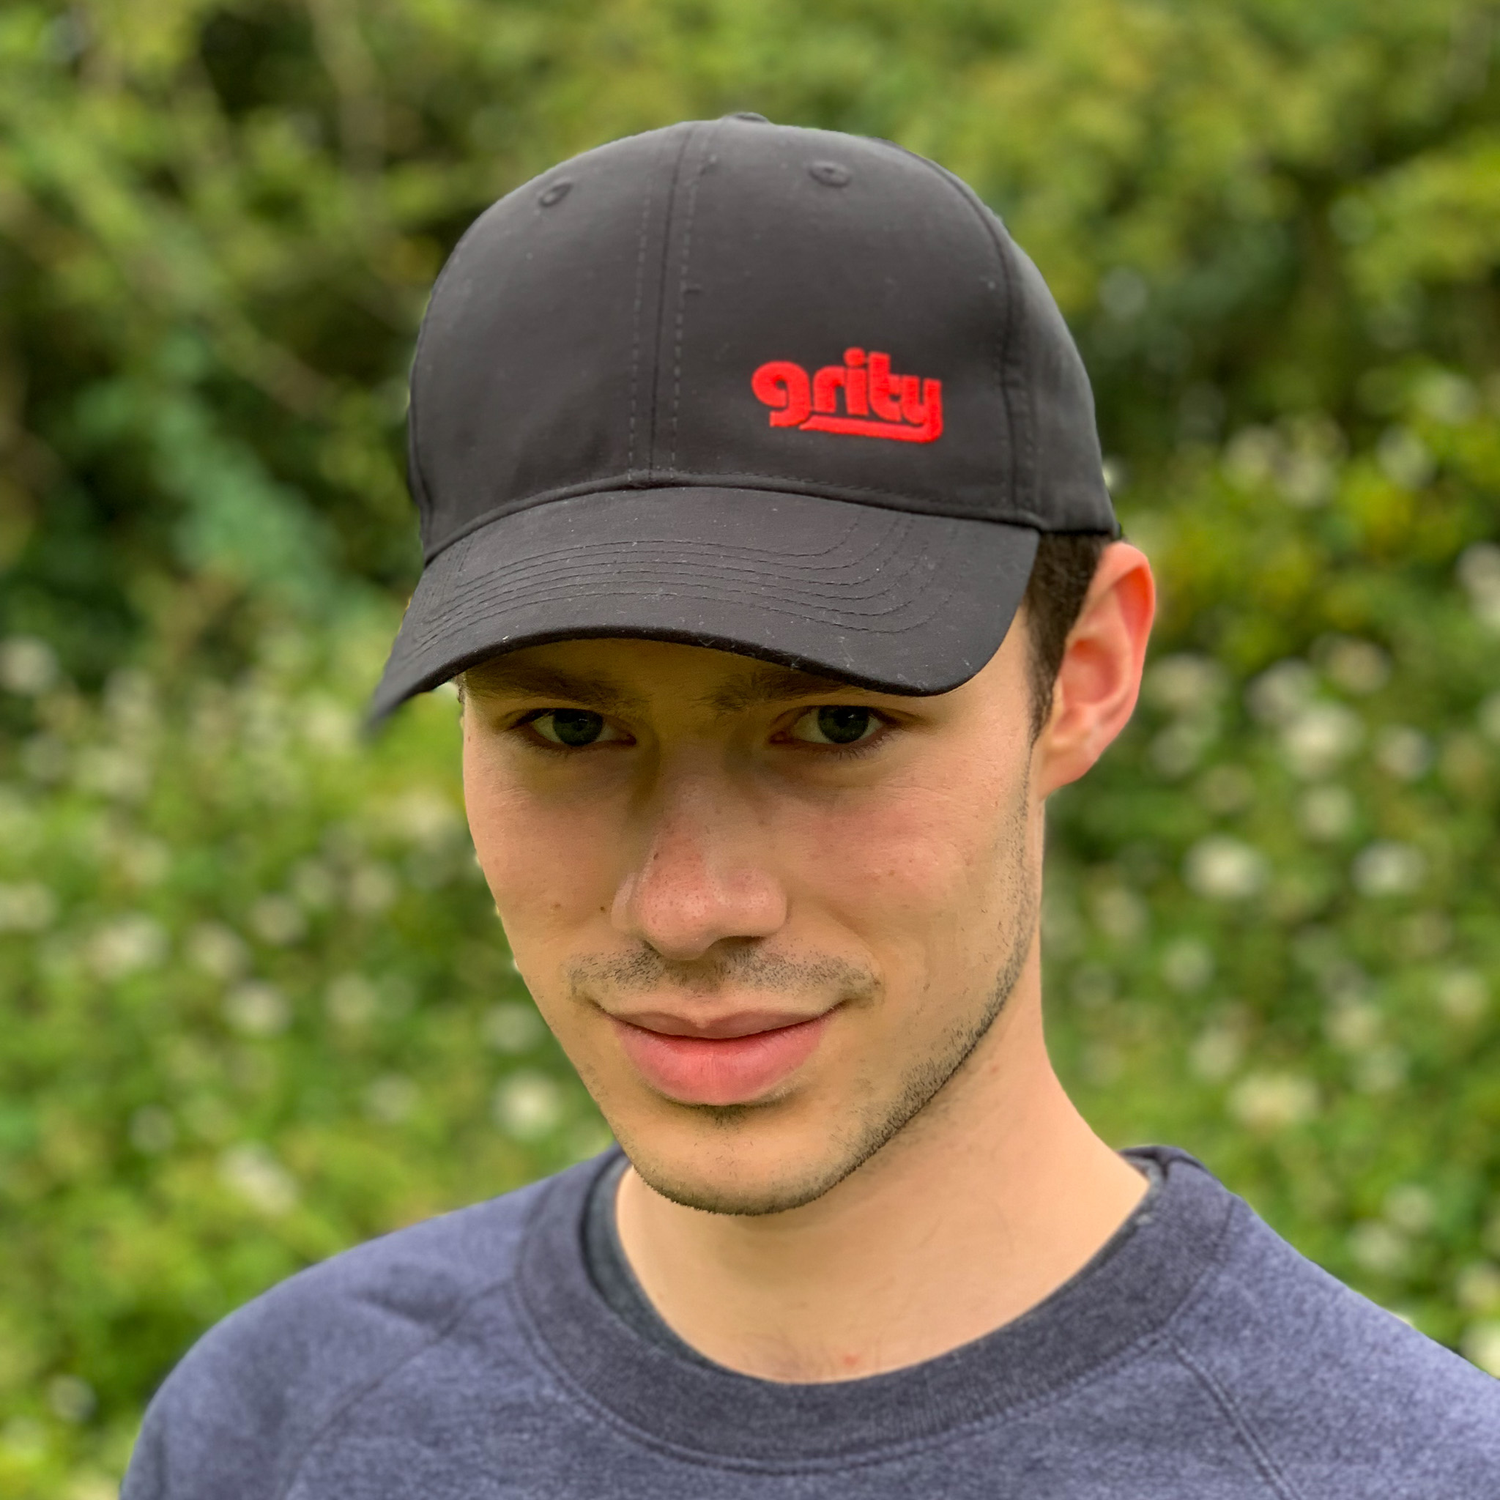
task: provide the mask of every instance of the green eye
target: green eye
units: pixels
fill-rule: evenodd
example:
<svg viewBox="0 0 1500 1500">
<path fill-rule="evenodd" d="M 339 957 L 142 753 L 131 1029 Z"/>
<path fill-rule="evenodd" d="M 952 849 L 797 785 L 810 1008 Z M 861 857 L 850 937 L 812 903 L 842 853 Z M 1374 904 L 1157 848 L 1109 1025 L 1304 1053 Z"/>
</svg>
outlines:
<svg viewBox="0 0 1500 1500">
<path fill-rule="evenodd" d="M 790 733 L 793 738 L 809 743 L 845 746 L 854 744 L 866 739 L 880 726 L 880 720 L 870 708 L 852 705 L 829 705 L 809 710 L 800 716 Z"/>
<path fill-rule="evenodd" d="M 548 711 L 532 719 L 533 726 L 542 737 L 554 743 L 574 748 L 586 747 L 595 743 L 601 738 L 606 727 L 605 720 L 600 714 L 589 711 L 565 709 Z"/>
</svg>

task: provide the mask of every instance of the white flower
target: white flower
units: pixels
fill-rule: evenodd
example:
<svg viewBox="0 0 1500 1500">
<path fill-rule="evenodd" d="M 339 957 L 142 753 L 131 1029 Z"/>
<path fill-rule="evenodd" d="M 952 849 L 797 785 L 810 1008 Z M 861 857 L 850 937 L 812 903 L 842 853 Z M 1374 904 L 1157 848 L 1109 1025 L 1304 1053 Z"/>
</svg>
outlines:
<svg viewBox="0 0 1500 1500">
<path fill-rule="evenodd" d="M 1347 1001 L 1331 1007 L 1324 1021 L 1324 1029 L 1333 1045 L 1345 1051 L 1357 1054 L 1367 1052 L 1376 1046 L 1380 1039 L 1383 1023 L 1379 1010 L 1374 1006 L 1356 1001 Z"/>
<path fill-rule="evenodd" d="M 1500 1267 L 1488 1261 L 1470 1263 L 1460 1271 L 1455 1284 L 1455 1299 L 1466 1312 L 1486 1313 L 1500 1308 Z"/>
<path fill-rule="evenodd" d="M 1241 1123 L 1257 1130 L 1272 1131 L 1308 1120 L 1316 1113 L 1318 1105 L 1317 1090 L 1312 1081 L 1300 1075 L 1282 1072 L 1262 1072 L 1248 1075 L 1231 1092 L 1228 1099 L 1229 1112 Z"/>
<path fill-rule="evenodd" d="M 1491 1375 L 1500 1376 L 1500 1321 L 1489 1321 L 1473 1325 L 1465 1332 L 1461 1344 L 1462 1351 L 1466 1358 Z"/>
<path fill-rule="evenodd" d="M 1489 1321 L 1471 1325 L 1464 1335 L 1461 1344 L 1462 1351 L 1466 1358 L 1491 1375 L 1500 1376 L 1500 1321 Z"/>
<path fill-rule="evenodd" d="M 1120 943 L 1132 943 L 1143 935 L 1149 924 L 1149 908 L 1143 898 L 1124 886 L 1110 885 L 1096 892 L 1091 901 L 1091 913 L 1096 926 L 1108 937 Z"/>
<path fill-rule="evenodd" d="M 354 750 L 358 737 L 358 726 L 356 718 L 347 708 L 328 698 L 310 694 L 300 705 L 300 726 L 304 740 L 312 748 L 328 757 L 342 757 Z"/>
<path fill-rule="evenodd" d="M 555 1081 L 543 1074 L 531 1071 L 521 1071 L 509 1075 L 496 1087 L 493 1098 L 493 1114 L 497 1125 L 508 1134 L 520 1140 L 536 1140 L 550 1133 L 563 1119 L 565 1103 L 562 1091 Z"/>
<path fill-rule="evenodd" d="M 1327 647 L 1324 665 L 1329 679 L 1346 691 L 1362 695 L 1378 691 L 1389 679 L 1391 666 L 1388 654 L 1374 643 L 1355 638 L 1344 637 L 1333 640 Z"/>
<path fill-rule="evenodd" d="M 1316 687 L 1316 674 L 1304 660 L 1292 658 L 1277 663 L 1255 678 L 1246 688 L 1246 701 L 1252 715 L 1263 723 L 1285 724 L 1309 701 Z"/>
<path fill-rule="evenodd" d="M 388 909 L 399 897 L 399 884 L 394 874 L 387 866 L 377 863 L 367 863 L 357 867 L 350 880 L 347 903 L 352 911 L 364 915 L 378 915 Z"/>
<path fill-rule="evenodd" d="M 1435 463 L 1429 450 L 1418 435 L 1404 426 L 1396 425 L 1387 429 L 1380 438 L 1376 448 L 1377 463 L 1388 479 L 1399 487 L 1411 490 L 1421 489 L 1431 478 L 1435 469 Z"/>
<path fill-rule="evenodd" d="M 0 642 L 0 686 L 16 695 L 35 696 L 46 692 L 58 678 L 58 662 L 55 652 L 44 640 L 29 636 L 12 636 Z"/>
<path fill-rule="evenodd" d="M 1226 835 L 1212 835 L 1201 840 L 1188 851 L 1184 864 L 1184 880 L 1194 892 L 1209 899 L 1226 901 L 1246 899 L 1258 893 L 1269 879 L 1269 867 L 1264 855 L 1251 846 Z"/>
<path fill-rule="evenodd" d="M 335 977 L 329 984 L 325 997 L 325 1004 L 330 1017 L 341 1026 L 355 1028 L 368 1023 L 379 1010 L 379 1000 L 375 988 L 367 978 L 357 973 L 347 973 Z"/>
<path fill-rule="evenodd" d="M 92 746 L 79 751 L 74 768 L 75 781 L 80 789 L 94 795 L 131 802 L 140 801 L 150 789 L 152 768 L 148 759 L 142 754 L 116 746 Z"/>
<path fill-rule="evenodd" d="M 13 885 L 0 885 L 0 932 L 37 932 L 50 925 L 56 918 L 58 907 L 57 899 L 49 888 L 37 882 L 26 882 Z"/>
<path fill-rule="evenodd" d="M 1420 1184 L 1410 1183 L 1393 1187 L 1387 1194 L 1383 1205 L 1385 1217 L 1400 1230 L 1412 1235 L 1420 1235 L 1431 1229 L 1436 1218 L 1436 1204 L 1430 1191 Z"/>
<path fill-rule="evenodd" d="M 428 849 L 441 848 L 463 825 L 462 815 L 443 794 L 433 788 L 416 787 L 409 790 L 388 805 L 383 811 L 383 821 L 398 837 L 415 846 Z"/>
<path fill-rule="evenodd" d="M 1196 939 L 1185 938 L 1174 941 L 1165 948 L 1162 959 L 1162 973 L 1167 983 L 1174 989 L 1186 993 L 1201 989 L 1213 975 L 1215 967 L 1213 952 L 1206 944 Z"/>
<path fill-rule="evenodd" d="M 1390 774 L 1403 781 L 1414 781 L 1426 773 L 1433 764 L 1434 750 L 1430 738 L 1412 726 L 1392 725 L 1383 729 L 1377 739 L 1374 753 L 1377 764 Z"/>
<path fill-rule="evenodd" d="M 291 1007 L 281 992 L 272 985 L 263 981 L 250 980 L 235 986 L 224 998 L 224 1010 L 226 1018 L 233 1029 L 247 1036 L 266 1037 L 282 1033 L 291 1021 Z"/>
<path fill-rule="evenodd" d="M 205 972 L 221 980 L 228 981 L 241 975 L 249 965 L 250 955 L 247 945 L 229 928 L 217 922 L 206 922 L 195 926 L 187 936 L 186 951 L 191 962 Z"/>
<path fill-rule="evenodd" d="M 1457 566 L 1459 581 L 1469 594 L 1471 607 L 1481 623 L 1493 628 L 1500 628 L 1500 547 L 1490 542 L 1479 542 L 1470 546 L 1460 557 Z"/>
<path fill-rule="evenodd" d="M 1404 1236 L 1389 1224 L 1376 1220 L 1369 1220 L 1356 1225 L 1350 1232 L 1348 1240 L 1351 1255 L 1361 1267 L 1376 1274 L 1389 1276 L 1398 1274 L 1406 1265 L 1410 1247 Z"/>
<path fill-rule="evenodd" d="M 1408 1069 L 1408 1057 L 1399 1047 L 1385 1046 L 1373 1049 L 1359 1058 L 1354 1071 L 1354 1085 L 1362 1092 L 1374 1094 L 1389 1093 L 1399 1088 L 1406 1080 Z"/>
<path fill-rule="evenodd" d="M 1197 715 L 1214 706 L 1222 699 L 1227 685 L 1224 668 L 1211 658 L 1194 654 L 1180 653 L 1157 659 L 1147 671 L 1143 686 L 1143 694 L 1152 705 L 1177 715 Z"/>
<path fill-rule="evenodd" d="M 158 966 L 165 960 L 169 949 L 168 935 L 162 925 L 148 915 L 136 913 L 123 916 L 97 929 L 88 943 L 88 961 L 95 974 L 105 981 L 121 979 L 131 974 Z"/>
<path fill-rule="evenodd" d="M 264 1145 L 256 1142 L 228 1148 L 219 1158 L 218 1169 L 220 1180 L 260 1212 L 273 1217 L 282 1216 L 295 1206 L 300 1194 L 295 1180 Z"/>
<path fill-rule="evenodd" d="M 1471 1023 L 1483 1016 L 1489 1005 L 1489 989 L 1484 976 L 1473 970 L 1455 969 L 1445 973 L 1438 979 L 1437 996 L 1439 1005 L 1451 1020 L 1461 1023 Z"/>
<path fill-rule="evenodd" d="M 519 1001 L 510 1001 L 494 1005 L 485 1017 L 483 1031 L 486 1041 L 498 1051 L 508 1054 L 520 1054 L 529 1051 L 539 1043 L 545 1034 L 546 1028 L 534 1006 Z"/>
<path fill-rule="evenodd" d="M 169 1150 L 176 1141 L 176 1126 L 170 1113 L 159 1105 L 147 1105 L 136 1110 L 130 1118 L 128 1133 L 132 1145 L 144 1154 L 153 1155 Z"/>
<path fill-rule="evenodd" d="M 1347 787 L 1330 783 L 1309 788 L 1299 799 L 1297 805 L 1297 816 L 1303 830 L 1308 837 L 1320 841 L 1334 841 L 1346 834 L 1353 825 L 1357 811 L 1355 799 Z"/>
<path fill-rule="evenodd" d="M 1396 841 L 1382 840 L 1370 844 L 1357 855 L 1351 867 L 1351 878 L 1357 890 L 1365 896 L 1390 896 L 1407 894 L 1417 889 L 1424 881 L 1427 871 L 1427 860 L 1421 850 L 1412 845 Z"/>
<path fill-rule="evenodd" d="M 258 899 L 251 907 L 248 915 L 250 927 L 262 941 L 275 946 L 290 946 L 306 935 L 307 923 L 300 907 L 291 898 L 281 895 L 268 895 Z"/>
<path fill-rule="evenodd" d="M 65 1374 L 54 1377 L 47 1385 L 47 1396 L 48 1404 L 55 1415 L 62 1420 L 72 1423 L 86 1422 L 93 1414 L 97 1406 L 96 1396 L 91 1386 L 81 1378 Z"/>
<path fill-rule="evenodd" d="M 1333 703 L 1312 703 L 1295 712 L 1283 725 L 1281 740 L 1283 755 L 1293 773 L 1305 779 L 1312 779 L 1328 773 L 1357 749 L 1364 738 L 1364 724 L 1358 715 L 1344 705 Z"/>
<path fill-rule="evenodd" d="M 1194 1041 L 1189 1052 L 1189 1064 L 1196 1076 L 1208 1082 L 1218 1082 L 1228 1077 L 1239 1066 L 1244 1050 L 1242 1033 L 1238 1027 L 1221 1024 L 1214 1024 L 1205 1029 Z"/>
<path fill-rule="evenodd" d="M 388 1124 L 397 1124 L 409 1116 L 418 1103 L 418 1088 L 412 1080 L 400 1074 L 387 1074 L 373 1081 L 365 1090 L 365 1110 L 374 1118 Z"/>
</svg>

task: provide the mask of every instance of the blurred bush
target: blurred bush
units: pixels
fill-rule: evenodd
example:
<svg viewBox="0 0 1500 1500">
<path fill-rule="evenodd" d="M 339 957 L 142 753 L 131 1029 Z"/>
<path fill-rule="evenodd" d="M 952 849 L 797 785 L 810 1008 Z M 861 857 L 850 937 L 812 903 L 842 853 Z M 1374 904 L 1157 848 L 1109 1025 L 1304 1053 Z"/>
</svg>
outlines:
<svg viewBox="0 0 1500 1500">
<path fill-rule="evenodd" d="M 1500 1372 L 1500 1092 L 1494 804 L 1500 789 L 1499 99 L 1496 8 L 1462 0 L 1240 0 L 1200 7 L 1149 0 L 825 0 L 214 0 L 13 2 L 0 11 L 0 1209 L 9 1273 L 0 1286 L 0 1496 L 99 1500 L 113 1492 L 144 1399 L 198 1330 L 272 1280 L 347 1243 L 516 1183 L 597 1148 L 604 1134 L 511 970 L 461 822 L 452 700 L 425 700 L 371 746 L 354 729 L 418 561 L 400 473 L 405 369 L 427 286 L 457 235 L 492 198 L 564 155 L 627 131 L 736 109 L 894 138 L 963 172 L 1003 214 L 1052 282 L 1089 361 L 1120 510 L 1164 578 L 1163 621 L 1138 721 L 1102 767 L 1054 803 L 1046 939 L 1053 1044 L 1068 1081 L 1110 1140 L 1169 1139 L 1195 1150 L 1310 1255 L 1487 1367 Z"/>
<path fill-rule="evenodd" d="M 0 794 L 0 1206 L 6 1226 L 6 1275 L 0 1301 L 0 1494 L 51 1494 L 69 1473 L 119 1474 L 143 1399 L 199 1330 L 272 1282 L 359 1239 L 519 1184 L 604 1148 L 610 1136 L 561 1058 L 512 967 L 464 826 L 457 775 L 457 705 L 448 693 L 420 703 L 374 748 L 359 739 L 360 698 L 386 647 L 394 615 L 328 636 L 311 653 L 302 634 L 269 634 L 234 684 L 205 679 L 177 685 L 145 669 L 117 669 L 97 700 L 78 695 L 38 641 L 12 638 L 0 647 L 0 680 L 28 699 L 34 727 L 7 754 Z"/>
</svg>

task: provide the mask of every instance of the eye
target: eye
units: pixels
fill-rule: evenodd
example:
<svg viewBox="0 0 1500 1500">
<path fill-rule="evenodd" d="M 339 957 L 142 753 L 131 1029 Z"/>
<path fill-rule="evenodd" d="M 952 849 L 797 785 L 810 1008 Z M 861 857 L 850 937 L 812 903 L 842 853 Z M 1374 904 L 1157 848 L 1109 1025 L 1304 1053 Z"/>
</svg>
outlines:
<svg viewBox="0 0 1500 1500">
<path fill-rule="evenodd" d="M 789 737 L 804 743 L 849 746 L 871 738 L 883 723 L 873 709 L 852 705 L 827 705 L 807 710 L 799 716 L 789 731 Z"/>
<path fill-rule="evenodd" d="M 592 711 L 572 709 L 545 710 L 527 721 L 540 737 L 553 744 L 570 748 L 582 748 L 623 739 L 623 734 L 608 723 L 602 715 Z"/>
</svg>

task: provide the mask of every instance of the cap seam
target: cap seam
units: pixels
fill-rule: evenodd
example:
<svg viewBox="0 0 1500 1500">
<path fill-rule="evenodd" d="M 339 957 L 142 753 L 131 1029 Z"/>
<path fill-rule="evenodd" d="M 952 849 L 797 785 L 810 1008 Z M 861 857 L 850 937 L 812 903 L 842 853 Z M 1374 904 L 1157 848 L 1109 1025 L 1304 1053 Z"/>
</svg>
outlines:
<svg viewBox="0 0 1500 1500">
<path fill-rule="evenodd" d="M 1045 519 L 1031 512 L 1002 516 L 911 509 L 912 496 L 863 486 L 821 486 L 813 488 L 791 476 L 750 471 L 713 474 L 676 473 L 652 483 L 642 483 L 626 475 L 564 486 L 503 504 L 473 518 L 441 542 L 424 550 L 424 568 L 462 538 L 506 518 L 554 502 L 616 491 L 646 491 L 688 488 L 745 488 L 806 498 L 835 500 L 904 511 L 908 514 L 1027 527 L 1042 532 L 1050 531 Z"/>
<path fill-rule="evenodd" d="M 999 221 L 966 182 L 939 164 L 920 158 L 944 181 L 978 221 L 999 262 L 1006 289 L 1002 339 L 996 353 L 997 394 L 1004 410 L 1010 440 L 1011 468 L 1009 487 L 1011 503 L 1031 505 L 1036 501 L 1035 423 L 1030 388 L 1024 380 L 1018 383 L 1014 397 L 1008 375 L 1008 364 L 1024 364 L 1025 347 L 1029 330 L 1022 327 L 1021 305 L 1012 264 L 998 229 Z M 1020 360 L 1012 359 L 1013 344 L 1020 346 Z M 1024 464 L 1025 483 L 1021 482 L 1021 460 Z M 1018 432 L 1018 417 L 1025 431 Z"/>
<path fill-rule="evenodd" d="M 627 472 L 635 472 L 642 334 L 642 322 L 647 252 L 653 194 L 654 174 L 648 173 L 640 222 L 635 282 L 632 341 L 630 407 L 627 453 Z"/>
<path fill-rule="evenodd" d="M 667 468 L 669 472 L 676 472 L 678 444 L 682 359 L 692 239 L 700 183 L 715 159 L 706 149 L 690 184 L 680 264 L 674 334 L 672 411 L 671 418 L 671 443 Z"/>
<path fill-rule="evenodd" d="M 660 435 L 658 430 L 662 392 L 662 349 L 668 310 L 668 293 L 674 236 L 673 220 L 676 209 L 677 191 L 684 161 L 698 126 L 690 125 L 685 131 L 674 161 L 667 192 L 663 223 L 663 241 L 661 267 L 658 283 L 657 325 L 655 332 L 649 442 L 644 466 L 648 474 L 655 473 Z"/>
</svg>

